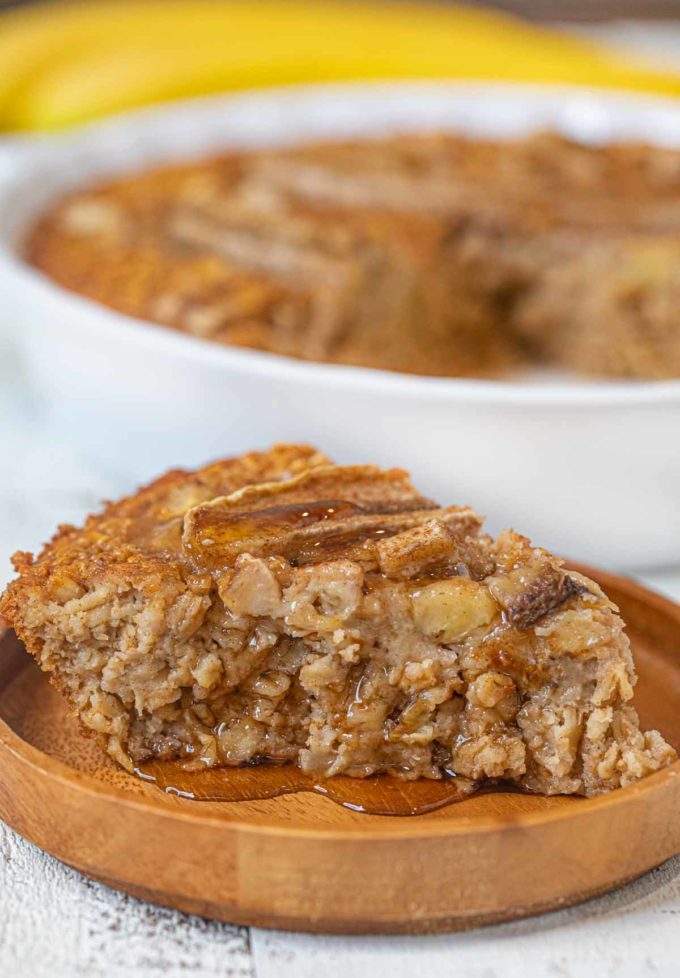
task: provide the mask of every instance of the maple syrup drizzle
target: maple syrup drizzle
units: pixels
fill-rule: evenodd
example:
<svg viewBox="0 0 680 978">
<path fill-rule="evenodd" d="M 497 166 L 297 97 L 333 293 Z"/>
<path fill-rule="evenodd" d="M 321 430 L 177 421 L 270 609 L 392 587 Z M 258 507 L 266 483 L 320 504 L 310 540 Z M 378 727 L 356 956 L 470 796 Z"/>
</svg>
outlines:
<svg viewBox="0 0 680 978">
<path fill-rule="evenodd" d="M 326 780 L 314 779 L 291 764 L 266 764 L 236 767 L 189 769 L 180 761 L 151 761 L 135 769 L 135 774 L 168 794 L 195 801 L 228 802 L 263 800 L 285 795 L 309 792 L 320 794 L 351 811 L 373 815 L 404 816 L 421 815 L 461 801 L 480 790 L 478 784 L 452 774 L 441 780 L 420 778 L 410 782 L 392 776 L 380 775 L 362 779 L 338 775 Z"/>
<path fill-rule="evenodd" d="M 340 498 L 278 505 L 252 511 L 241 512 L 209 506 L 196 512 L 189 538 L 185 540 L 185 547 L 194 557 L 207 564 L 223 562 L 225 553 L 230 553 L 245 540 L 255 540 L 257 548 L 284 539 L 290 534 L 316 524 L 345 520 L 354 516 L 366 514 L 365 507 Z"/>
<path fill-rule="evenodd" d="M 344 518 L 362 513 L 364 509 L 357 504 L 344 500 L 320 500 L 312 502 L 300 502 L 274 506 L 247 512 L 234 512 L 213 507 L 205 507 L 196 514 L 194 533 L 198 540 L 199 545 L 208 546 L 223 543 L 229 543 L 254 533 L 270 532 L 273 537 L 279 532 L 302 528 L 316 523 Z"/>
</svg>

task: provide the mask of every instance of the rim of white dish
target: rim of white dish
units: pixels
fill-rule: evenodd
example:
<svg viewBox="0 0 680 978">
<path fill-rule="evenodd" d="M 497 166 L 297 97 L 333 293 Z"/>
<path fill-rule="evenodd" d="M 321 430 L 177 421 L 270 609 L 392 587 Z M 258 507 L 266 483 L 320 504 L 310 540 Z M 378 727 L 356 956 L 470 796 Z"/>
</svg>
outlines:
<svg viewBox="0 0 680 978">
<path fill-rule="evenodd" d="M 35 301 L 54 307 L 56 303 L 76 324 L 82 321 L 112 340 L 122 340 L 190 361 L 279 381 L 291 381 L 300 386 L 319 385 L 349 392 L 376 392 L 420 399 L 484 405 L 545 406 L 607 406 L 630 407 L 680 401 L 680 380 L 628 381 L 485 379 L 412 375 L 374 368 L 308 361 L 277 354 L 222 345 L 118 312 L 61 287 L 23 261 L 8 241 L 0 239 L 0 279 L 22 292 L 30 290 Z M 577 85 L 536 85 L 521 83 L 410 80 L 399 81 L 323 83 L 279 86 L 244 92 L 202 96 L 124 112 L 56 134 L 9 138 L 0 148 L 8 164 L 4 179 L 0 177 L 0 198 L 19 191 L 35 167 L 58 166 L 62 157 L 96 141 L 111 145 L 111 139 L 128 139 L 175 124 L 181 119 L 209 121 L 225 108 L 252 112 L 277 100 L 281 105 L 314 107 L 333 97 L 354 104 L 354 110 L 368 98 L 388 97 L 394 103 L 402 96 L 435 97 L 464 95 L 469 102 L 499 102 L 517 109 L 529 103 L 549 109 L 545 124 L 555 127 L 561 112 L 565 123 L 556 127 L 568 133 L 570 108 L 579 103 L 593 110 L 593 139 L 602 140 L 603 121 L 619 113 L 640 113 L 665 134 L 656 140 L 646 127 L 633 125 L 628 138 L 639 138 L 680 148 L 680 99 Z M 420 130 L 440 125 L 424 116 L 422 120 L 398 124 L 394 128 Z M 321 138 L 318 130 L 310 129 L 309 138 Z M 21 162 L 20 173 L 13 172 L 12 162 Z M 529 125 L 525 131 L 536 131 L 541 126 Z M 200 156 L 200 151 L 186 154 L 187 158 Z M 164 152 L 158 152 L 157 161 L 161 164 Z M 495 131 L 481 127 L 480 133 Z"/>
</svg>

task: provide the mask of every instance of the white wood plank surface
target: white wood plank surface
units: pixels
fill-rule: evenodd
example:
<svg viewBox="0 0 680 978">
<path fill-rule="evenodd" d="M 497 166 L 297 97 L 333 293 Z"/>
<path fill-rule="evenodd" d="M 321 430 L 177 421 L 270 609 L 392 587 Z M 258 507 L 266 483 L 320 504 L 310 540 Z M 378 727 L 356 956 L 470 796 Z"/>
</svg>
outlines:
<svg viewBox="0 0 680 978">
<path fill-rule="evenodd" d="M 247 929 L 211 922 L 147 904 L 82 877 L 23 840 L 0 823 L 0 975 L 4 978 L 147 978 L 161 974 L 166 978 L 251 978 L 253 971 Z"/>
</svg>

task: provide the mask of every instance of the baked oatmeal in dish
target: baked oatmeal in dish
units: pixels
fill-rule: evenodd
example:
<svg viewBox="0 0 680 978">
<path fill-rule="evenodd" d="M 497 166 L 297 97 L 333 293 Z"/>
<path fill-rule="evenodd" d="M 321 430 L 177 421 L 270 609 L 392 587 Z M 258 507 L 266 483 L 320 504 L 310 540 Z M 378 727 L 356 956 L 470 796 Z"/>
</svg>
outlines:
<svg viewBox="0 0 680 978">
<path fill-rule="evenodd" d="M 341 774 L 362 778 L 382 771 L 407 779 L 461 775 L 475 782 L 503 778 L 536 792 L 592 795 L 628 784 L 674 761 L 675 753 L 657 731 L 641 732 L 631 701 L 636 674 L 622 620 L 599 586 L 510 530 L 493 539 L 482 531 L 482 520 L 469 506 L 439 506 L 417 493 L 404 470 L 335 465 L 311 447 L 280 445 L 270 451 L 219 462 L 194 472 L 174 471 L 88 520 L 83 528 L 63 526 L 39 556 L 18 552 L 13 559 L 18 575 L 0 599 L 0 612 L 112 757 L 129 769 L 150 758 L 185 758 L 208 766 L 290 761 L 319 779 Z"/>
<path fill-rule="evenodd" d="M 591 147 L 548 134 L 506 142 L 473 140 L 449 134 L 414 135 L 234 153 L 185 165 L 167 166 L 77 190 L 54 205 L 30 231 L 24 250 L 29 261 L 64 287 L 121 311 L 201 338 L 300 358 L 433 375 L 498 376 L 545 365 L 590 376 L 652 379 L 680 377 L 680 151 L 635 144 Z"/>
</svg>

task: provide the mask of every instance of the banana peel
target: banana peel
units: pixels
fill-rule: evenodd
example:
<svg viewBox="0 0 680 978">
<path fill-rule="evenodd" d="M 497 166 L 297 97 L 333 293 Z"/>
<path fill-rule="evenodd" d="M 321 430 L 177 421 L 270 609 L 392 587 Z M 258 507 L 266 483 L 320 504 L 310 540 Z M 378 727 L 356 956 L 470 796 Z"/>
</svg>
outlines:
<svg viewBox="0 0 680 978">
<path fill-rule="evenodd" d="M 0 16 L 0 128 L 7 131 L 57 129 L 117 111 L 174 98 L 269 85 L 358 79 L 461 78 L 583 84 L 680 95 L 680 77 L 631 64 L 603 52 L 598 46 L 498 14 L 457 5 L 343 2 L 336 0 L 126 0 L 81 1 L 45 4 Z"/>
</svg>

